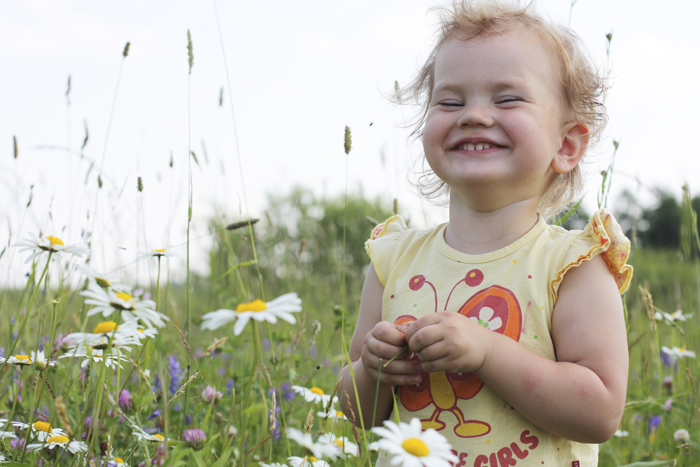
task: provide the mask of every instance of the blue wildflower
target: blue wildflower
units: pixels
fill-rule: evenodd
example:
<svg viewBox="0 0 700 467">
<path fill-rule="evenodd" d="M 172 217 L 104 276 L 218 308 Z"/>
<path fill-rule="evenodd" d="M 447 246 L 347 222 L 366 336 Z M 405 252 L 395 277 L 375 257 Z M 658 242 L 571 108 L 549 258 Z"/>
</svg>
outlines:
<svg viewBox="0 0 700 467">
<path fill-rule="evenodd" d="M 661 422 L 661 416 L 659 415 L 660 416 L 655 416 L 650 418 L 648 425 L 648 430 L 649 434 L 652 434 L 659 426 Z"/>
</svg>

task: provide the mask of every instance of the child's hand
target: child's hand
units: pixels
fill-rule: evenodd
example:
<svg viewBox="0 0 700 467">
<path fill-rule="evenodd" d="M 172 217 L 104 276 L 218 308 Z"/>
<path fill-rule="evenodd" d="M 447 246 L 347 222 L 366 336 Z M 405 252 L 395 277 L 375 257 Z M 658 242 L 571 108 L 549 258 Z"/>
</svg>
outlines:
<svg viewBox="0 0 700 467">
<path fill-rule="evenodd" d="M 375 385 L 378 378 L 382 384 L 397 385 L 415 384 L 420 382 L 421 364 L 414 360 L 408 360 L 409 350 L 405 349 L 406 341 L 404 334 L 406 325 L 399 327 L 387 321 L 380 321 L 366 336 L 362 348 L 361 358 L 365 372 Z M 400 356 L 384 367 L 385 364 L 401 352 Z M 380 358 L 382 367 L 379 373 Z"/>
<path fill-rule="evenodd" d="M 476 372 L 480 369 L 488 355 L 491 343 L 495 334 L 460 314 L 451 312 L 438 312 L 420 318 L 407 329 L 405 336 L 410 348 L 418 357 L 422 363 L 422 370 L 426 372 Z"/>
</svg>

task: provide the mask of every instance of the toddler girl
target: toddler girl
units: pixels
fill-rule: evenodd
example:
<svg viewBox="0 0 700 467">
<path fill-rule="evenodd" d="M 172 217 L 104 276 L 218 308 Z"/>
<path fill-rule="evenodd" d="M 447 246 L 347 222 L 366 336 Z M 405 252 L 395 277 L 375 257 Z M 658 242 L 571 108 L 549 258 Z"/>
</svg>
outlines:
<svg viewBox="0 0 700 467">
<path fill-rule="evenodd" d="M 610 438 L 618 427 L 624 407 L 628 367 L 628 353 L 621 295 L 629 285 L 633 269 L 625 264 L 630 246 L 613 217 L 603 209 L 595 213 L 583 231 L 568 231 L 545 222 L 575 198 L 581 186 L 580 161 L 605 124 L 604 86 L 572 31 L 550 24 L 526 8 L 491 2 L 456 4 L 441 13 L 442 30 L 432 53 L 409 89 L 425 109 L 414 133 L 422 137 L 425 158 L 436 180 L 421 179 L 424 193 L 449 195 L 449 222 L 429 230 L 409 229 L 398 215 L 375 227 L 366 246 L 372 262 L 364 285 L 359 318 L 349 351 L 359 397 L 355 398 L 347 366 L 339 376 L 343 410 L 368 427 L 393 417 L 394 396 L 401 421 L 420 418 L 423 429 L 433 428 L 448 439 L 461 466 L 597 466 L 597 444 Z M 389 457 L 380 451 L 378 465 L 389 465 Z M 379 396 L 374 412 L 377 384 Z"/>
</svg>

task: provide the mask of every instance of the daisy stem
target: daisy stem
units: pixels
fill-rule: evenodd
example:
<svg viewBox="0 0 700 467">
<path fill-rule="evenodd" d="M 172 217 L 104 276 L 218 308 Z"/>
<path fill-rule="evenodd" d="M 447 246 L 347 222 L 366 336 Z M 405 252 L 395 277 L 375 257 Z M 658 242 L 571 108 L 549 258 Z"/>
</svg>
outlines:
<svg viewBox="0 0 700 467">
<path fill-rule="evenodd" d="M 387 366 L 388 365 L 401 355 L 402 353 L 408 349 L 408 344 L 402 348 L 402 350 L 385 363 L 382 366 L 380 362 L 380 367 L 386 368 Z"/>
<path fill-rule="evenodd" d="M 33 402 L 33 409 L 30 416 L 30 421 L 35 420 L 40 398 L 42 394 L 44 386 L 40 381 L 41 379 L 41 375 L 37 375 L 35 378 L 35 382 Z M 31 426 L 26 432 L 24 439 L 24 444 L 26 447 L 31 433 Z M 21 454 L 18 462 L 21 463 L 24 456 L 25 450 Z"/>
<path fill-rule="evenodd" d="M 52 323 L 50 336 L 50 340 L 47 353 L 45 351 L 47 363 L 47 366 L 50 366 L 51 356 L 53 352 L 53 348 L 55 336 L 56 322 L 57 310 L 57 306 L 60 302 L 60 298 L 52 301 Z"/>
<path fill-rule="evenodd" d="M 21 338 L 31 312 L 35 300 L 41 284 L 44 278 L 47 273 L 53 252 L 50 250 L 46 265 L 36 286 L 29 303 L 19 330 L 17 334 L 17 338 L 13 340 L 12 344 L 7 354 L 9 357 L 13 353 L 17 343 Z M 0 375 L 2 375 L 6 364 L 8 363 L 6 358 L 0 365 Z"/>
<path fill-rule="evenodd" d="M 381 370 L 383 366 L 382 364 L 382 360 L 380 357 L 379 362 L 377 378 L 377 381 L 375 390 L 375 394 L 374 407 L 372 415 L 372 422 L 371 426 L 373 427 L 375 426 L 376 416 L 377 405 L 379 394 L 380 382 Z"/>
<path fill-rule="evenodd" d="M 8 418 L 7 425 L 13 420 L 20 392 L 22 385 L 22 381 L 23 373 L 21 370 L 19 373 L 19 379 L 17 387 L 14 395 L 14 399 L 10 415 Z M 13 458 L 16 458 L 19 452 L 13 453 Z M 20 443 L 18 443 L 15 449 L 20 450 Z M 5 427 L 3 425 L 3 432 Z"/>
</svg>

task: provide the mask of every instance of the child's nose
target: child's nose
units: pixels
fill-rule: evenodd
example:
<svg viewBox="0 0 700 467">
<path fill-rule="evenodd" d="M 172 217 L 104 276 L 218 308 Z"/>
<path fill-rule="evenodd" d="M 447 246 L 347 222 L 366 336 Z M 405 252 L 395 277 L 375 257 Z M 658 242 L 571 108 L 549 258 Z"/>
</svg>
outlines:
<svg viewBox="0 0 700 467">
<path fill-rule="evenodd" d="M 494 124 L 489 105 L 485 103 L 473 102 L 464 106 L 462 110 L 457 123 L 459 127 L 467 127 L 480 126 L 489 127 Z"/>
</svg>

